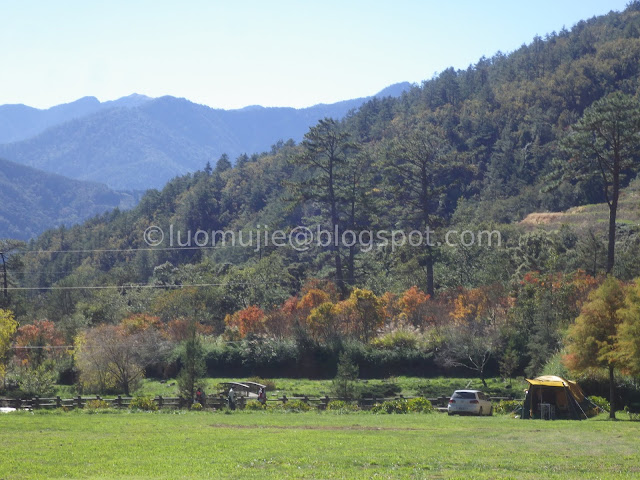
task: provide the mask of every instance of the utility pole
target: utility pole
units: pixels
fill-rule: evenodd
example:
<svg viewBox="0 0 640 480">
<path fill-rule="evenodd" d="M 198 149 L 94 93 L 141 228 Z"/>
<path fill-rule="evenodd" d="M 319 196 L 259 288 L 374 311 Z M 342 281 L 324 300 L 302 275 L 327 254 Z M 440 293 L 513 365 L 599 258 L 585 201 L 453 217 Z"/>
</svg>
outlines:
<svg viewBox="0 0 640 480">
<path fill-rule="evenodd" d="M 6 260 L 4 254 L 4 252 L 0 252 L 0 258 L 2 259 L 3 267 L 3 283 L 4 299 L 7 300 L 8 296 L 8 282 L 7 277 Z"/>
</svg>

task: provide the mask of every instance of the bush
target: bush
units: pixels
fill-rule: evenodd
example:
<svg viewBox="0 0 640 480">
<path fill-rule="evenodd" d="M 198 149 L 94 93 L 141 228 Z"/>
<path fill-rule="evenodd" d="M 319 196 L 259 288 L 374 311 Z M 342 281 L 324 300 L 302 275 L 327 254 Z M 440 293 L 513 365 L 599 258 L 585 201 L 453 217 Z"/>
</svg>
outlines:
<svg viewBox="0 0 640 480">
<path fill-rule="evenodd" d="M 601 410 L 607 412 L 609 412 L 610 408 L 610 405 L 608 400 L 602 397 L 598 396 L 592 396 L 588 399 L 593 403 Z"/>
<path fill-rule="evenodd" d="M 96 400 L 91 400 L 87 401 L 86 406 L 86 408 L 93 410 L 102 409 L 106 409 L 110 407 L 109 403 L 101 399 L 94 399 Z"/>
<path fill-rule="evenodd" d="M 408 404 L 406 400 L 398 399 L 400 400 L 394 400 L 386 401 L 381 404 L 376 404 L 372 407 L 371 412 L 375 414 L 405 414 L 409 412 L 408 408 Z"/>
<path fill-rule="evenodd" d="M 310 411 L 312 407 L 306 403 L 301 400 L 295 399 L 297 400 L 291 400 L 286 403 L 275 406 L 273 409 L 278 410 L 289 412 L 305 412 Z"/>
<path fill-rule="evenodd" d="M 194 402 L 191 406 L 191 410 L 196 411 L 201 411 L 203 408 L 202 404 L 198 402 Z"/>
<path fill-rule="evenodd" d="M 409 412 L 414 413 L 430 413 L 434 411 L 434 409 L 430 401 L 423 397 L 418 397 L 407 400 L 407 407 Z"/>
<path fill-rule="evenodd" d="M 429 413 L 434 411 L 433 407 L 430 401 L 425 398 L 419 397 L 411 399 L 401 399 L 386 401 L 381 404 L 375 404 L 370 411 L 375 414 L 396 414 L 419 413 Z"/>
<path fill-rule="evenodd" d="M 523 406 L 523 402 L 518 400 L 501 400 L 498 404 L 493 407 L 494 412 L 497 414 L 509 415 L 514 414 L 521 414 L 521 410 Z"/>
<path fill-rule="evenodd" d="M 130 405 L 130 409 L 135 409 L 147 411 L 158 411 L 158 405 L 154 402 L 152 398 L 147 396 L 140 396 L 132 399 Z"/>
<path fill-rule="evenodd" d="M 326 410 L 339 413 L 345 413 L 356 412 L 360 410 L 357 404 L 350 403 L 340 400 L 330 401 L 327 405 Z"/>
<path fill-rule="evenodd" d="M 266 404 L 264 405 L 260 402 L 256 400 L 250 400 L 246 403 L 245 407 L 245 410 L 256 411 L 261 411 L 266 410 Z"/>
</svg>

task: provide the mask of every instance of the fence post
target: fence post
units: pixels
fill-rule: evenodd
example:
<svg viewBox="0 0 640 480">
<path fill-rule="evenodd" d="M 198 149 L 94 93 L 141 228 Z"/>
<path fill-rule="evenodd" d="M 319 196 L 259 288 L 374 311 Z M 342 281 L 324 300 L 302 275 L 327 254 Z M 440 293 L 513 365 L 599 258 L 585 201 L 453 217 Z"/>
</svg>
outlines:
<svg viewBox="0 0 640 480">
<path fill-rule="evenodd" d="M 57 408 L 61 408 L 62 406 L 62 401 L 60 396 L 56 396 L 56 406 Z"/>
<path fill-rule="evenodd" d="M 117 406 L 120 408 L 122 407 L 122 399 L 121 395 L 118 395 L 116 401 Z"/>
<path fill-rule="evenodd" d="M 307 405 L 309 404 L 309 400 L 308 396 L 305 395 L 303 399 L 304 403 L 308 404 Z"/>
<path fill-rule="evenodd" d="M 39 406 L 39 398 L 37 395 L 33 397 L 32 402 L 32 407 L 33 409 L 37 409 Z"/>
<path fill-rule="evenodd" d="M 285 393 L 284 395 L 283 393 L 282 400 L 283 404 L 286 404 L 288 400 Z"/>
<path fill-rule="evenodd" d="M 163 406 L 163 398 L 160 394 L 157 398 L 157 400 L 159 408 L 162 408 Z"/>
<path fill-rule="evenodd" d="M 77 406 L 78 408 L 82 408 L 82 397 L 79 395 L 76 400 Z"/>
</svg>

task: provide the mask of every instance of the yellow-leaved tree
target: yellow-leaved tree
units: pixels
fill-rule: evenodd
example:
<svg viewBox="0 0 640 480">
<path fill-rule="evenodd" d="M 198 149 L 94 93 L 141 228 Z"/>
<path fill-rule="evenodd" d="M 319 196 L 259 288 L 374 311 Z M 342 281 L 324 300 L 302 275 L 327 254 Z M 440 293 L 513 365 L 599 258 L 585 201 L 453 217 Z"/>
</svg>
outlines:
<svg viewBox="0 0 640 480">
<path fill-rule="evenodd" d="M 18 327 L 18 323 L 15 319 L 12 311 L 3 309 L 0 309 L 0 378 L 4 387 L 4 383 L 6 374 L 6 367 L 12 339 Z"/>
</svg>

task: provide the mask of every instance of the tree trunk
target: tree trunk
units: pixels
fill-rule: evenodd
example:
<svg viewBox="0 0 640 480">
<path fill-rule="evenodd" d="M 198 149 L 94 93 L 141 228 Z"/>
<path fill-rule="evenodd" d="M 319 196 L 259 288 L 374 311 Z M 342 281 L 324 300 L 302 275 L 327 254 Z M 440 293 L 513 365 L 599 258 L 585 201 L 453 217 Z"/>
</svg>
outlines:
<svg viewBox="0 0 640 480">
<path fill-rule="evenodd" d="M 432 252 L 430 246 L 427 246 L 428 250 L 426 261 L 426 276 L 427 276 L 426 280 L 427 284 L 426 292 L 432 299 L 434 296 L 434 265 Z"/>
<path fill-rule="evenodd" d="M 615 419 L 616 404 L 615 403 L 615 386 L 614 369 L 614 365 L 609 365 L 609 372 L 610 394 L 610 419 Z"/>
<path fill-rule="evenodd" d="M 609 206 L 610 210 L 609 223 L 608 241 L 607 264 L 606 274 L 610 274 L 612 271 L 614 266 L 615 256 L 616 226 L 617 209 L 619 196 L 619 175 L 614 171 L 613 180 L 613 189 L 611 202 Z"/>
<path fill-rule="evenodd" d="M 480 371 L 480 378 L 484 387 L 487 388 L 487 384 L 485 379 L 485 375 L 484 368 Z"/>
</svg>

